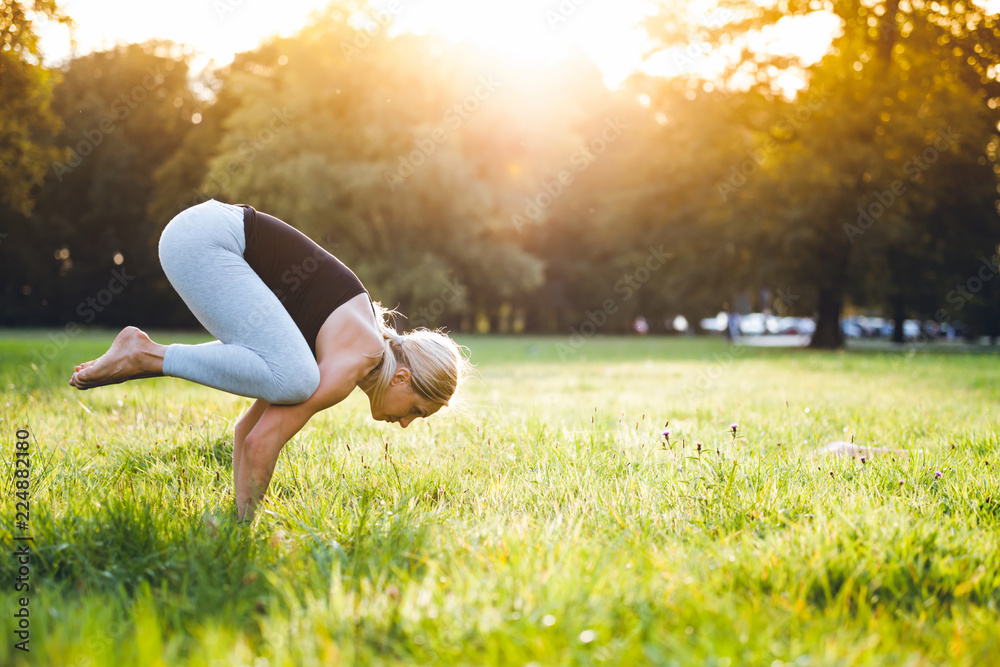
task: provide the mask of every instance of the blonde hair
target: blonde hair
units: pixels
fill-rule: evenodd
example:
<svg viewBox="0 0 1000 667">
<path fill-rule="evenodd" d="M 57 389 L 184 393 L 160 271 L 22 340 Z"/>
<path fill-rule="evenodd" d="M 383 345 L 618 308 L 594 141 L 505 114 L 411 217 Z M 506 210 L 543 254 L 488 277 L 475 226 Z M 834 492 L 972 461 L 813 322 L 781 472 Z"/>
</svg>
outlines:
<svg viewBox="0 0 1000 667">
<path fill-rule="evenodd" d="M 381 403 L 392 379 L 400 368 L 410 369 L 411 386 L 415 393 L 432 403 L 447 405 L 470 372 L 470 364 L 462 352 L 462 348 L 440 330 L 430 330 L 422 327 L 400 335 L 389 322 L 399 312 L 385 308 L 378 302 L 373 302 L 378 328 L 383 337 L 383 352 L 372 356 L 382 356 L 381 364 L 374 372 L 359 383 L 359 387 L 371 395 L 373 404 Z"/>
</svg>

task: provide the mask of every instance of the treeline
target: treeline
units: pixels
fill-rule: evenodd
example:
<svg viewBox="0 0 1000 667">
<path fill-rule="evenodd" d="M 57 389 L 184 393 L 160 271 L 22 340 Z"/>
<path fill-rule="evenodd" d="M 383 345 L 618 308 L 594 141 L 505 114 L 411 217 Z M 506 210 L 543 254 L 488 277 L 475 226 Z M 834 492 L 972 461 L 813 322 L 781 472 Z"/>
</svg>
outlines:
<svg viewBox="0 0 1000 667">
<path fill-rule="evenodd" d="M 845 22 L 829 56 L 802 70 L 793 59 L 746 51 L 711 83 L 694 74 L 709 45 L 729 45 L 782 15 L 809 12 L 819 4 L 790 2 L 772 10 L 731 3 L 728 22 L 704 26 L 665 7 L 646 26 L 678 63 L 676 77 L 633 76 L 621 90 L 608 91 L 597 68 L 581 55 L 547 67 L 500 60 L 472 48 L 421 36 L 387 37 L 387 20 L 360 2 L 337 1 L 294 37 L 274 40 L 193 81 L 187 53 L 175 45 L 149 42 L 81 56 L 53 72 L 39 66 L 29 24 L 12 31 L 16 10 L 2 23 L 0 173 L 0 325 L 196 325 L 158 266 L 156 242 L 162 229 L 176 212 L 209 198 L 251 204 L 298 227 L 354 268 L 374 296 L 410 316 L 403 326 L 444 326 L 461 331 L 622 332 L 640 314 L 658 331 L 678 313 L 693 321 L 730 307 L 819 316 L 814 345 L 840 345 L 839 318 L 847 309 L 888 315 L 901 323 L 907 317 L 962 323 L 977 334 L 1000 334 L 998 177 L 999 34 L 996 17 L 962 3 L 889 1 L 870 6 L 853 2 L 827 3 Z M 792 101 L 781 95 L 776 83 L 791 71 L 809 82 Z"/>
</svg>

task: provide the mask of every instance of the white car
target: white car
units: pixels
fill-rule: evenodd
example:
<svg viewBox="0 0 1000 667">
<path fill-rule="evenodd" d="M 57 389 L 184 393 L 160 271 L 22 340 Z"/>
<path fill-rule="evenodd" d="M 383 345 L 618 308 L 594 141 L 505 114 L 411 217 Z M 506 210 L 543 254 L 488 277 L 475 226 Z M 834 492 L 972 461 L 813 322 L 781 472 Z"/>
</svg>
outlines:
<svg viewBox="0 0 1000 667">
<path fill-rule="evenodd" d="M 815 323 L 811 318 L 791 317 L 784 317 L 777 320 L 777 333 L 784 335 L 811 335 L 815 330 Z"/>
<path fill-rule="evenodd" d="M 713 318 L 706 318 L 701 320 L 699 324 L 700 328 L 705 331 L 713 331 L 720 332 L 725 331 L 728 325 L 728 315 L 724 312 L 720 312 Z"/>
</svg>

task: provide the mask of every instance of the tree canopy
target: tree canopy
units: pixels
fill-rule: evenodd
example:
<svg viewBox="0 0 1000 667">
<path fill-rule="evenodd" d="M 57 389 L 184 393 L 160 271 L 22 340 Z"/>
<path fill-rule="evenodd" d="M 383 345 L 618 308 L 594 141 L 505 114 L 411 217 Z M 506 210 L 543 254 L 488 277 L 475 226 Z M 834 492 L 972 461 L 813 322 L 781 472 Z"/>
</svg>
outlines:
<svg viewBox="0 0 1000 667">
<path fill-rule="evenodd" d="M 966 2 L 758 2 L 722 0 L 706 15 L 666 1 L 645 21 L 652 59 L 666 54 L 678 65 L 670 77 L 638 72 L 615 91 L 605 87 L 599 70 L 579 52 L 545 68 L 433 37 L 390 33 L 386 18 L 359 0 L 333 2 L 295 36 L 273 39 L 194 82 L 185 50 L 165 42 L 125 46 L 76 58 L 55 71 L 41 66 L 26 31 L 23 6 L 8 3 L 1 77 L 22 94 L 4 97 L 2 153 L 0 225 L 17 243 L 3 243 L 3 323 L 63 324 L 119 270 L 137 277 L 93 322 L 174 325 L 194 323 L 156 265 L 156 239 L 174 213 L 209 198 L 251 204 L 298 227 L 353 267 L 376 298 L 410 316 L 411 324 L 469 330 L 571 332 L 587 325 L 606 332 L 622 331 L 641 314 L 659 331 L 678 313 L 693 319 L 747 307 L 819 317 L 814 346 L 842 345 L 839 319 L 847 310 L 893 316 L 900 338 L 905 317 L 962 322 L 980 333 L 1000 334 L 1000 288 L 979 273 L 996 261 L 1000 222 L 997 210 L 998 37 L 997 16 Z M 841 31 L 817 62 L 752 49 L 750 35 L 782 19 L 820 11 L 839 16 Z M 711 74 L 694 66 L 691 44 L 729 54 L 722 70 Z M 33 9 L 61 21 L 55 5 L 39 1 Z"/>
</svg>

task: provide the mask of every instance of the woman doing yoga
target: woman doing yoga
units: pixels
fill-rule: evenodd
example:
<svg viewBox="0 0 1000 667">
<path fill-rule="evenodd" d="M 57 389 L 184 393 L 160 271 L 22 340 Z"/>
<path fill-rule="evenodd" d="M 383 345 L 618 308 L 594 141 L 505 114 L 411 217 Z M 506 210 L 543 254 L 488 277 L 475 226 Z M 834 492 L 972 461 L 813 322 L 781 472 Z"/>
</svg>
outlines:
<svg viewBox="0 0 1000 667">
<path fill-rule="evenodd" d="M 197 345 L 158 345 L 136 327 L 125 327 L 102 357 L 78 365 L 68 383 L 80 390 L 142 378 L 165 376 L 181 378 L 256 400 L 234 426 L 233 477 L 239 519 L 249 520 L 265 493 L 281 448 L 317 413 L 342 401 L 358 386 L 369 398 L 373 418 L 406 427 L 417 417 L 427 417 L 448 403 L 467 374 L 468 364 L 455 343 L 444 334 L 422 329 L 399 335 L 386 321 L 388 311 L 372 300 L 356 275 L 335 257 L 292 226 L 250 207 L 211 200 L 182 211 L 166 226 L 159 240 L 159 259 L 170 282 L 199 321 L 217 340 Z"/>
</svg>

